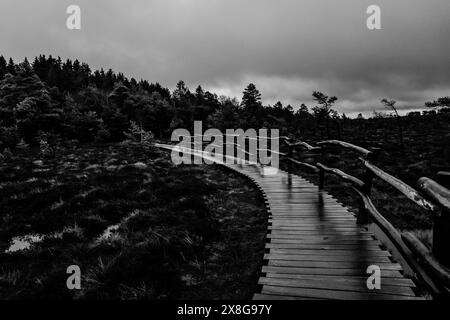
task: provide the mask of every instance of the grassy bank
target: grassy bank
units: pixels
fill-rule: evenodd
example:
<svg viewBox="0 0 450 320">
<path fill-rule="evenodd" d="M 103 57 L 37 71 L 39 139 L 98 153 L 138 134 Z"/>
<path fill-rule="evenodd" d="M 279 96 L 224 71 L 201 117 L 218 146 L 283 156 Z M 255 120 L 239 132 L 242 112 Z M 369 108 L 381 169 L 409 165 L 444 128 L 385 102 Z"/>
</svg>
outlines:
<svg viewBox="0 0 450 320">
<path fill-rule="evenodd" d="M 258 193 L 246 180 L 214 166 L 173 166 L 168 153 L 156 150 L 144 150 L 139 145 L 93 145 L 74 147 L 61 147 L 52 155 L 44 157 L 36 151 L 29 150 L 16 154 L 0 166 L 0 262 L 0 299 L 34 298 L 81 299 L 249 299 L 256 288 L 257 277 L 262 260 L 267 220 L 263 201 Z M 82 275 L 82 290 L 69 291 L 66 286 L 66 267 L 74 264 L 80 267 Z M 10 245 L 15 236 L 34 235 L 38 240 L 22 250 Z"/>
</svg>

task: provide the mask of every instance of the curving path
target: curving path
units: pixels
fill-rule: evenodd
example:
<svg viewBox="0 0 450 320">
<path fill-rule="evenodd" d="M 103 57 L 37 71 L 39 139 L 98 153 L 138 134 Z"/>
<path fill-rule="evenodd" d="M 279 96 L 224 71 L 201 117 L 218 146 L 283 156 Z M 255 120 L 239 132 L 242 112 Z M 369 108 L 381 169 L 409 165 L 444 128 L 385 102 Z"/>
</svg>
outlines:
<svg viewBox="0 0 450 320">
<path fill-rule="evenodd" d="M 269 215 L 266 251 L 259 284 L 260 290 L 254 296 L 255 300 L 322 299 L 368 300 L 377 299 L 423 299 L 415 294 L 413 281 L 405 276 L 399 263 L 394 261 L 391 255 L 367 228 L 356 225 L 356 219 L 350 211 L 330 195 L 325 192 L 318 192 L 318 187 L 299 176 L 269 167 L 263 167 L 258 164 L 225 164 L 222 159 L 188 149 L 178 151 L 188 152 L 229 168 L 249 178 L 258 188 L 264 196 Z M 367 289 L 367 267 L 375 265 L 381 269 L 381 288 L 372 290 Z M 158 144 L 159 147 L 171 150 L 177 150 L 174 146 Z"/>
</svg>

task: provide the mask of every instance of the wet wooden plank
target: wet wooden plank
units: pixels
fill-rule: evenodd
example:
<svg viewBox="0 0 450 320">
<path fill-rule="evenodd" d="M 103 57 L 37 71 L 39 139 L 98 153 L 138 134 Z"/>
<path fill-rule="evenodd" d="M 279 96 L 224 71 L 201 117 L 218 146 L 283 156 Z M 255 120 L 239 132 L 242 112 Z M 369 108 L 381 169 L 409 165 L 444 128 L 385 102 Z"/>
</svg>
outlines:
<svg viewBox="0 0 450 320">
<path fill-rule="evenodd" d="M 311 241 L 311 242 L 324 241 L 335 243 L 344 243 L 341 241 L 350 241 L 373 240 L 373 237 L 370 235 L 344 235 L 340 234 L 330 235 L 331 234 L 325 235 L 318 234 L 316 235 L 311 235 L 291 234 L 285 235 L 273 234 L 269 234 L 266 236 L 269 240 L 270 238 L 272 243 L 279 243 L 271 240 L 298 240 L 295 242 L 305 243 Z M 288 242 L 284 241 L 284 243 L 292 243 Z"/>
<path fill-rule="evenodd" d="M 352 257 L 361 257 L 370 256 L 376 257 L 380 256 L 385 257 L 390 257 L 391 255 L 388 251 L 384 250 L 366 251 L 362 251 L 354 249 L 352 250 L 312 250 L 304 249 L 288 248 L 280 249 L 274 248 L 270 248 L 268 253 L 273 254 L 295 255 L 299 255 L 309 257 L 313 260 L 314 257 L 339 257 L 345 260 Z"/>
<path fill-rule="evenodd" d="M 318 237 L 322 238 L 327 237 L 330 239 L 343 237 L 347 239 L 353 239 L 356 237 L 363 237 L 373 239 L 373 235 L 371 233 L 355 232 L 324 231 L 315 230 L 313 231 L 285 231 L 271 230 L 273 231 L 266 236 L 272 239 L 278 238 L 291 239 L 302 239 L 307 238 Z"/>
<path fill-rule="evenodd" d="M 366 246 L 373 246 L 382 244 L 378 241 L 364 239 L 360 240 L 358 239 L 354 240 L 336 239 L 270 239 L 271 244 L 294 244 L 307 245 L 326 245 L 324 246 L 333 245 L 347 245 L 358 246 L 362 250 Z"/>
<path fill-rule="evenodd" d="M 339 222 L 333 222 L 324 220 L 320 220 L 320 218 L 316 219 L 313 219 L 309 221 L 303 221 L 305 222 L 301 225 L 294 226 L 290 225 L 282 225 L 278 226 L 274 225 L 269 225 L 272 229 L 287 228 L 294 228 L 292 229 L 300 228 L 304 228 L 316 226 L 317 227 L 326 227 L 330 228 L 335 227 L 336 229 L 346 227 L 344 228 L 349 228 L 357 227 L 357 226 L 353 221 L 347 222 L 349 221 Z M 273 216 L 270 218 L 273 219 L 277 217 Z"/>
<path fill-rule="evenodd" d="M 352 276 L 367 277 L 366 270 L 361 268 L 346 269 L 328 268 L 311 268 L 293 267 L 271 266 L 263 266 L 262 269 L 263 273 L 295 274 L 304 275 L 328 275 L 337 277 L 348 276 Z M 402 273 L 399 272 L 399 270 L 386 270 L 381 267 L 381 274 L 382 278 L 386 278 L 390 277 L 397 278 L 404 278 Z"/>
<path fill-rule="evenodd" d="M 269 229 L 267 234 L 278 235 L 318 235 L 323 236 L 328 234 L 334 236 L 342 235 L 343 236 L 347 235 L 349 236 L 354 235 L 375 236 L 371 232 L 363 230 L 353 229 L 333 229 L 327 228 L 325 229 L 299 229 L 295 230 L 289 229 Z"/>
<path fill-rule="evenodd" d="M 256 294 L 253 296 L 253 300 L 265 301 L 266 300 L 323 300 L 325 299 L 312 298 L 302 297 L 298 297 L 300 296 L 295 297 L 283 295 L 278 295 L 272 294 L 274 295 L 264 294 Z"/>
<path fill-rule="evenodd" d="M 278 214 L 285 213 L 307 213 L 317 217 L 330 215 L 334 213 L 343 213 L 347 214 L 349 218 L 354 218 L 354 213 L 349 211 L 338 208 L 321 207 L 316 205 L 309 205 L 305 206 L 297 205 L 299 206 L 285 205 L 274 205 L 269 202 L 268 203 L 271 209 L 272 213 Z M 355 222 L 357 220 L 352 220 Z"/>
<path fill-rule="evenodd" d="M 331 290 L 322 289 L 304 288 L 299 288 L 283 287 L 264 285 L 262 290 L 262 294 L 275 294 L 291 296 L 299 296 L 311 298 L 315 298 L 318 297 L 327 299 L 340 300 L 396 300 L 400 299 L 411 300 L 424 300 L 417 297 L 411 296 L 395 295 L 385 294 L 369 293 L 365 293 L 353 291 Z"/>
<path fill-rule="evenodd" d="M 339 244 L 313 244 L 291 243 L 266 243 L 266 248 L 270 249 L 271 248 L 277 248 L 281 249 L 282 248 L 286 249 L 291 248 L 301 249 L 318 250 L 319 252 L 323 250 L 352 250 L 356 251 L 369 250 L 380 250 L 380 246 L 377 244 L 368 243 L 364 245 Z"/>
<path fill-rule="evenodd" d="M 268 261 L 268 266 L 281 267 L 291 267 L 310 268 L 333 269 L 361 269 L 365 273 L 367 269 L 372 263 L 368 263 L 363 261 L 341 261 L 335 262 L 325 261 L 309 261 L 287 260 L 276 260 L 272 259 Z M 384 263 L 381 262 L 376 264 L 383 270 L 402 270 L 401 266 L 397 263 L 388 262 Z"/>
<path fill-rule="evenodd" d="M 380 294 L 389 294 L 409 296 L 415 296 L 414 292 L 409 286 L 394 286 L 383 283 L 380 289 L 369 290 L 367 286 L 366 279 L 362 278 L 358 279 L 350 278 L 346 278 L 328 277 L 328 279 L 312 277 L 308 279 L 292 279 L 274 278 L 260 277 L 258 284 L 263 285 L 276 286 L 283 287 L 304 288 L 322 289 L 344 291 L 349 291 Z"/>
<path fill-rule="evenodd" d="M 367 281 L 367 276 L 353 276 L 337 277 L 333 275 L 311 275 L 280 273 L 273 273 L 269 272 L 265 274 L 265 278 L 272 278 L 292 280 L 305 280 L 314 279 L 326 281 L 340 281 L 346 283 L 362 283 Z M 402 277 L 398 278 L 389 277 L 383 279 L 383 285 L 395 286 L 399 286 L 412 288 L 416 287 L 414 283 L 411 279 Z"/>
<path fill-rule="evenodd" d="M 367 254 L 363 255 L 357 255 L 353 253 L 352 255 L 322 255 L 318 254 L 312 255 L 285 254 L 279 253 L 264 254 L 264 259 L 272 261 L 273 260 L 301 261 L 310 261 L 333 262 L 350 262 L 355 264 L 358 263 L 365 263 L 369 265 L 373 264 L 382 263 L 390 263 L 392 262 L 388 256 L 380 256 Z"/>
<path fill-rule="evenodd" d="M 319 217 L 307 218 L 307 217 L 299 219 L 296 221 L 283 221 L 282 219 L 278 219 L 274 216 L 272 216 L 269 220 L 268 222 L 272 224 L 272 226 L 279 226 L 283 225 L 290 226 L 300 226 L 315 223 L 326 222 L 334 224 L 341 224 L 354 225 L 354 221 L 351 219 L 345 218 L 323 217 Z"/>
<path fill-rule="evenodd" d="M 304 213 L 306 214 L 299 214 L 280 213 L 276 214 L 272 214 L 271 220 L 272 219 L 276 219 L 277 221 L 290 220 L 294 220 L 303 221 L 307 219 L 312 219 L 316 220 L 318 219 L 317 214 L 315 215 Z M 347 219 L 349 215 L 343 214 L 331 214 L 333 215 L 328 215 L 328 217 L 333 218 L 343 218 Z"/>
<path fill-rule="evenodd" d="M 335 219 L 329 219 L 313 218 L 315 219 L 304 218 L 303 221 L 297 221 L 287 220 L 283 221 L 273 220 L 272 219 L 269 221 L 269 225 L 273 227 L 279 228 L 280 227 L 298 227 L 316 225 L 330 226 L 334 225 L 339 226 L 352 226 L 353 224 L 350 220 L 350 222 L 345 220 Z"/>
<path fill-rule="evenodd" d="M 271 231 L 295 231 L 311 231 L 315 232 L 320 231 L 324 232 L 329 231 L 338 231 L 336 232 L 343 231 L 341 232 L 350 231 L 367 231 L 367 229 L 362 227 L 358 227 L 357 225 L 343 226 L 333 226 L 335 225 L 327 226 L 314 225 L 296 226 L 278 226 L 280 227 L 268 225 L 268 230 Z"/>
</svg>

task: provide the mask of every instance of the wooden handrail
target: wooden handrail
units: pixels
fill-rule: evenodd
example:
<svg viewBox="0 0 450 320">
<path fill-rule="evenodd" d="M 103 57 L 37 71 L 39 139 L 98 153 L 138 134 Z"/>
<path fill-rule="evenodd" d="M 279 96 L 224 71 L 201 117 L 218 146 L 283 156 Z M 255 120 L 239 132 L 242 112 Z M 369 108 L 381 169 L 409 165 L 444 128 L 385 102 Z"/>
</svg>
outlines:
<svg viewBox="0 0 450 320">
<path fill-rule="evenodd" d="M 419 189 L 431 199 L 439 205 L 446 210 L 450 212 L 450 190 L 444 187 L 433 180 L 426 177 L 423 177 L 418 180 L 418 185 Z"/>
<path fill-rule="evenodd" d="M 363 188 L 364 186 L 364 182 L 359 179 L 344 172 L 336 168 L 330 168 L 320 163 L 315 164 L 319 169 L 324 171 L 335 175 L 346 181 L 350 182 L 352 185 L 357 187 L 358 188 Z"/>
<path fill-rule="evenodd" d="M 303 162 L 296 160 L 290 157 L 288 157 L 285 159 L 297 165 L 302 166 L 318 174 L 319 170 L 316 166 Z"/>
<path fill-rule="evenodd" d="M 270 151 L 271 155 L 273 152 L 273 154 L 277 154 L 283 156 L 287 156 L 287 154 L 282 152 L 276 151 L 271 149 L 263 148 L 258 148 L 255 150 L 260 151 Z"/>
<path fill-rule="evenodd" d="M 310 151 L 314 150 L 318 150 L 322 149 L 319 147 L 315 147 L 305 142 L 301 141 L 294 143 L 284 142 L 291 148 L 301 147 L 305 148 Z"/>
<path fill-rule="evenodd" d="M 353 151 L 357 152 L 365 156 L 369 155 L 372 152 L 366 149 L 343 141 L 335 140 L 325 140 L 327 141 L 322 141 L 317 143 L 317 145 L 333 145 L 352 150 Z"/>
<path fill-rule="evenodd" d="M 361 197 L 363 207 L 370 216 L 371 220 L 378 226 L 389 239 L 408 264 L 433 293 L 433 295 L 440 295 L 442 292 L 433 280 L 429 278 L 427 273 L 418 262 L 415 255 L 403 240 L 399 231 L 385 218 L 380 214 L 372 202 L 369 196 L 353 186 L 353 190 Z"/>
<path fill-rule="evenodd" d="M 356 193 L 361 197 L 365 210 L 369 213 L 370 217 L 373 221 L 389 238 L 401 253 L 404 254 L 410 255 L 406 247 L 401 239 L 401 236 L 397 229 L 386 219 L 380 214 L 372 202 L 369 196 L 368 196 L 357 188 L 353 188 Z"/>
<path fill-rule="evenodd" d="M 342 147 L 360 153 L 364 157 L 359 157 L 366 169 L 363 181 L 336 168 L 330 168 L 318 162 L 315 167 L 292 158 L 294 148 L 298 146 L 311 150 L 324 149 L 319 147 L 315 147 L 301 140 L 295 143 L 285 141 L 289 148 L 287 160 L 291 162 L 319 172 L 319 190 L 323 190 L 325 173 L 331 173 L 352 184 L 352 188 L 360 195 L 362 202 L 357 218 L 357 224 L 367 224 L 369 215 L 375 223 L 382 230 L 395 246 L 401 255 L 427 285 L 434 295 L 439 295 L 450 292 L 449 287 L 439 287 L 427 273 L 438 274 L 438 279 L 444 279 L 444 274 L 438 266 L 445 269 L 444 265 L 450 266 L 450 214 L 444 217 L 437 215 L 443 211 L 450 212 L 450 191 L 427 177 L 419 179 L 419 187 L 436 205 L 426 199 L 417 191 L 407 184 L 382 170 L 371 162 L 377 162 L 380 149 L 369 150 L 349 143 L 337 140 L 328 140 L 317 143 L 317 145 L 332 145 Z M 377 177 L 389 184 L 415 203 L 429 212 L 434 213 L 433 248 L 433 255 L 425 251 L 406 234 L 408 246 L 397 229 L 377 211 L 370 198 L 373 177 Z M 425 269 L 417 262 L 417 257 L 427 265 Z M 449 172 L 441 172 L 440 175 L 450 176 Z M 447 277 L 443 284 L 450 286 Z"/>
<path fill-rule="evenodd" d="M 376 176 L 383 180 L 395 188 L 403 194 L 408 198 L 423 208 L 430 211 L 436 211 L 436 206 L 421 196 L 416 190 L 405 183 L 382 170 L 368 161 L 360 158 L 366 168 L 373 172 Z"/>
<path fill-rule="evenodd" d="M 438 262 L 437 260 L 426 246 L 412 234 L 409 232 L 402 234 L 401 236 L 405 243 L 418 259 L 422 262 L 424 266 L 434 277 L 440 281 L 445 285 L 450 287 L 450 270 Z"/>
<path fill-rule="evenodd" d="M 440 263 L 450 267 L 450 191 L 436 182 L 428 178 L 420 178 L 417 184 L 424 194 L 425 194 L 433 201 L 438 204 L 438 211 L 434 218 L 433 229 L 433 247 L 432 251 L 434 255 L 439 261 Z"/>
</svg>

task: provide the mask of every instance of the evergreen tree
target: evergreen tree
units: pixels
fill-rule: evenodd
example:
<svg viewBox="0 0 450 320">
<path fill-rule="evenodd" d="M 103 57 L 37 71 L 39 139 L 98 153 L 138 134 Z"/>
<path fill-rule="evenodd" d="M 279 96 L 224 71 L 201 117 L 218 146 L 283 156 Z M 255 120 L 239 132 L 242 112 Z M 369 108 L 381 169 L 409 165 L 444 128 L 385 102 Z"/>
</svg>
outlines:
<svg viewBox="0 0 450 320">
<path fill-rule="evenodd" d="M 263 113 L 262 106 L 260 101 L 261 99 L 261 95 L 254 84 L 250 83 L 244 90 L 241 105 L 244 110 L 244 117 L 242 120 L 241 126 L 245 128 L 259 128 L 263 126 Z"/>
<path fill-rule="evenodd" d="M 108 95 L 108 99 L 119 107 L 123 105 L 124 101 L 130 96 L 130 89 L 125 86 L 121 83 L 116 83 L 112 92 Z"/>
<path fill-rule="evenodd" d="M 7 71 L 7 63 L 4 57 L 2 56 L 0 56 L 0 80 L 3 79 Z"/>
<path fill-rule="evenodd" d="M 195 93 L 195 97 L 197 104 L 201 104 L 203 103 L 205 98 L 204 96 L 205 94 L 202 87 L 199 85 L 196 89 Z"/>
<path fill-rule="evenodd" d="M 261 105 L 260 99 L 261 101 L 261 95 L 254 84 L 250 83 L 245 89 L 243 93 L 242 101 L 241 105 L 245 108 L 257 106 Z"/>
<path fill-rule="evenodd" d="M 0 108 L 5 125 L 17 125 L 22 138 L 29 141 L 36 135 L 39 130 L 50 130 L 58 128 L 60 115 L 54 112 L 52 103 L 48 88 L 39 78 L 34 72 L 28 61 L 25 61 L 16 68 L 16 75 L 7 75 L 0 83 Z"/>
<path fill-rule="evenodd" d="M 171 100 L 171 94 L 169 89 L 165 88 L 163 88 L 157 81 L 155 84 L 151 83 L 149 89 L 149 93 L 152 94 L 153 92 L 157 92 L 161 97 L 161 98 L 166 100 L 170 102 Z"/>
<path fill-rule="evenodd" d="M 173 99 L 180 103 L 184 102 L 188 102 L 189 96 L 190 96 L 190 92 L 184 81 L 180 80 L 177 84 L 175 89 L 173 93 Z"/>
<path fill-rule="evenodd" d="M 9 73 L 13 75 L 14 75 L 16 71 L 16 67 L 14 62 L 12 58 L 10 58 L 6 69 L 7 69 L 7 73 Z"/>
<path fill-rule="evenodd" d="M 114 87 L 114 85 L 116 82 L 116 76 L 112 69 L 108 69 L 108 70 L 105 75 L 104 73 L 103 80 L 102 88 L 107 92 L 111 91 Z"/>
</svg>

